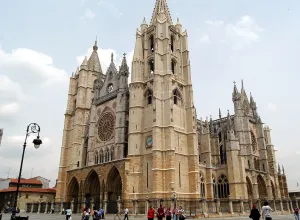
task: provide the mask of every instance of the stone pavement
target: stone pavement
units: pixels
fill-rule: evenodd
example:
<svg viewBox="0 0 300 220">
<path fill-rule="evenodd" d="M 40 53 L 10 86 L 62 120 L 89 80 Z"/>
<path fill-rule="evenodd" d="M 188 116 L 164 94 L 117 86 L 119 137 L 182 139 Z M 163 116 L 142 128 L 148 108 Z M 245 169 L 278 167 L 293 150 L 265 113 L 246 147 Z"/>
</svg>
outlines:
<svg viewBox="0 0 300 220">
<path fill-rule="evenodd" d="M 54 220 L 59 219 L 64 220 L 66 219 L 64 215 L 59 215 L 53 214 L 55 215 L 45 214 L 28 214 L 29 218 L 29 220 Z M 276 215 L 272 217 L 275 220 L 290 220 L 295 219 L 293 215 Z M 229 219 L 233 220 L 242 219 L 249 219 L 249 217 L 245 216 L 240 216 L 238 217 L 228 217 L 212 218 L 209 219 Z M 146 218 L 142 217 L 130 217 L 129 215 L 129 219 L 132 220 L 146 220 Z M 73 215 L 72 218 L 72 220 L 81 220 L 81 219 L 80 215 Z M 2 220 L 10 220 L 10 215 L 6 214 L 4 214 Z M 114 216 L 111 215 L 106 217 L 107 220 L 114 220 Z M 26 214 L 22 214 L 21 216 L 27 216 Z M 121 220 L 123 220 L 123 216 L 121 216 Z M 119 220 L 117 217 L 116 220 Z M 89 219 L 92 220 L 92 218 Z"/>
</svg>

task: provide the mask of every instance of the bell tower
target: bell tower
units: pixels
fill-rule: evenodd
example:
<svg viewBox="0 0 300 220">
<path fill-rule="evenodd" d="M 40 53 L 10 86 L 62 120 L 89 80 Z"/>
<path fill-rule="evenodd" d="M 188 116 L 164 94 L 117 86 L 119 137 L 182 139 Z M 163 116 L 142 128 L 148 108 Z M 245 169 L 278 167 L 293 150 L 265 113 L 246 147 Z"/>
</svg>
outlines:
<svg viewBox="0 0 300 220">
<path fill-rule="evenodd" d="M 129 150 L 128 155 L 131 159 L 128 168 L 128 200 L 131 196 L 144 195 L 150 198 L 171 198 L 175 193 L 182 198 L 199 198 L 199 192 L 197 148 L 196 115 L 193 98 L 193 92 L 191 78 L 187 31 L 182 32 L 182 27 L 179 21 L 174 25 L 167 5 L 166 0 L 156 0 L 155 6 L 150 24 L 147 24 L 146 19 L 142 22 L 140 30 L 136 30 L 136 42 L 132 64 L 132 71 L 130 89 L 129 126 Z"/>
</svg>

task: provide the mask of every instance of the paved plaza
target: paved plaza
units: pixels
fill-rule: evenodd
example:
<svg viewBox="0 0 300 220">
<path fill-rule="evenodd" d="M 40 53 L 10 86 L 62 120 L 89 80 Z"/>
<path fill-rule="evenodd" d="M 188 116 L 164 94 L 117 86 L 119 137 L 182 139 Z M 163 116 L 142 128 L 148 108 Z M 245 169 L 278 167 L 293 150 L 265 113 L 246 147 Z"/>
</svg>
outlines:
<svg viewBox="0 0 300 220">
<path fill-rule="evenodd" d="M 58 215 L 40 214 L 28 214 L 29 217 L 30 216 L 29 220 L 47 220 L 60 219 L 64 220 L 66 219 L 64 215 Z M 272 217 L 275 220 L 284 220 L 295 219 L 293 215 L 276 215 Z M 228 217 L 212 218 L 209 219 L 230 219 L 234 220 L 239 219 L 249 219 L 249 217 L 247 216 L 240 216 L 238 217 Z M 140 220 L 146 220 L 146 218 L 140 217 L 130 217 L 129 215 L 129 219 Z M 80 215 L 73 215 L 72 218 L 72 220 L 81 220 L 81 219 Z M 5 213 L 2 219 L 3 220 L 10 220 L 10 215 L 6 214 Z M 107 216 L 106 219 L 109 220 L 114 220 L 114 216 Z M 121 220 L 123 220 L 124 217 L 122 215 Z M 28 216 L 26 215 L 22 214 L 21 216 Z M 119 220 L 118 218 L 115 219 Z M 92 218 L 89 219 L 92 220 Z"/>
</svg>

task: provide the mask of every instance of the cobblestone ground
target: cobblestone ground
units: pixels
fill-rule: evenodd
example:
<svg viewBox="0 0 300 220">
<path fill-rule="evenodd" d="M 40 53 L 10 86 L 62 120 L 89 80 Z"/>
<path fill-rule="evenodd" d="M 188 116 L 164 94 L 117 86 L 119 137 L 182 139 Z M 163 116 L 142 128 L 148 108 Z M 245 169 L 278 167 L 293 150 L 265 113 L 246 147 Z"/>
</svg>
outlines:
<svg viewBox="0 0 300 220">
<path fill-rule="evenodd" d="M 61 215 L 40 214 L 28 214 L 29 218 L 29 220 L 54 220 L 59 219 L 64 220 L 66 219 L 65 216 Z M 290 220 L 295 219 L 293 215 L 276 215 L 272 217 L 275 220 Z M 230 219 L 234 220 L 241 219 L 249 219 L 249 217 L 245 216 L 240 216 L 238 217 L 228 217 L 212 218 L 209 219 Z M 146 218 L 142 217 L 129 217 L 130 220 L 146 220 Z M 81 220 L 81 219 L 80 215 L 73 215 L 72 218 L 72 220 Z M 2 220 L 10 220 L 10 215 L 4 214 Z M 114 216 L 107 216 L 106 219 L 109 220 L 114 220 Z M 123 216 L 121 216 L 120 220 L 123 220 Z M 21 216 L 28 216 L 23 214 L 22 214 Z M 116 220 L 119 220 L 117 217 Z M 92 218 L 89 219 L 92 220 Z"/>
</svg>

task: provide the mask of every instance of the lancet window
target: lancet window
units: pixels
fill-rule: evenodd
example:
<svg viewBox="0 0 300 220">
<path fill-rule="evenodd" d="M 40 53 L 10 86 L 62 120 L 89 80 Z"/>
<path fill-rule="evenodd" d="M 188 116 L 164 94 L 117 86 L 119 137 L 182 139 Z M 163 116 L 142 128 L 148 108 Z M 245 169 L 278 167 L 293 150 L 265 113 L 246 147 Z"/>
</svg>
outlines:
<svg viewBox="0 0 300 220">
<path fill-rule="evenodd" d="M 218 181 L 217 186 L 218 184 L 218 194 L 219 198 L 228 198 L 228 197 L 230 194 L 229 189 L 229 185 L 228 180 L 226 176 L 222 174 L 219 178 Z"/>
<path fill-rule="evenodd" d="M 205 196 L 205 182 L 204 177 L 201 173 L 200 175 L 200 194 L 201 198 L 204 198 Z"/>
<path fill-rule="evenodd" d="M 172 59 L 171 62 L 171 70 L 174 75 L 175 73 L 175 71 L 176 63 L 174 59 Z"/>
<path fill-rule="evenodd" d="M 153 94 L 152 90 L 148 89 L 147 94 L 147 104 L 150 105 L 152 104 Z"/>
<path fill-rule="evenodd" d="M 154 61 L 152 58 L 149 62 L 149 67 L 150 75 L 153 75 L 154 74 L 155 64 L 154 66 Z"/>
<path fill-rule="evenodd" d="M 149 39 L 150 43 L 150 50 L 152 54 L 154 52 L 154 48 L 155 44 L 154 43 L 154 38 L 152 34 Z"/>
<path fill-rule="evenodd" d="M 171 48 L 170 47 L 172 54 L 174 50 L 174 35 L 171 35 L 171 46 L 170 44 Z"/>
<path fill-rule="evenodd" d="M 179 105 L 181 101 L 181 96 L 177 89 L 176 88 L 173 92 L 173 102 L 175 105 Z"/>
</svg>

